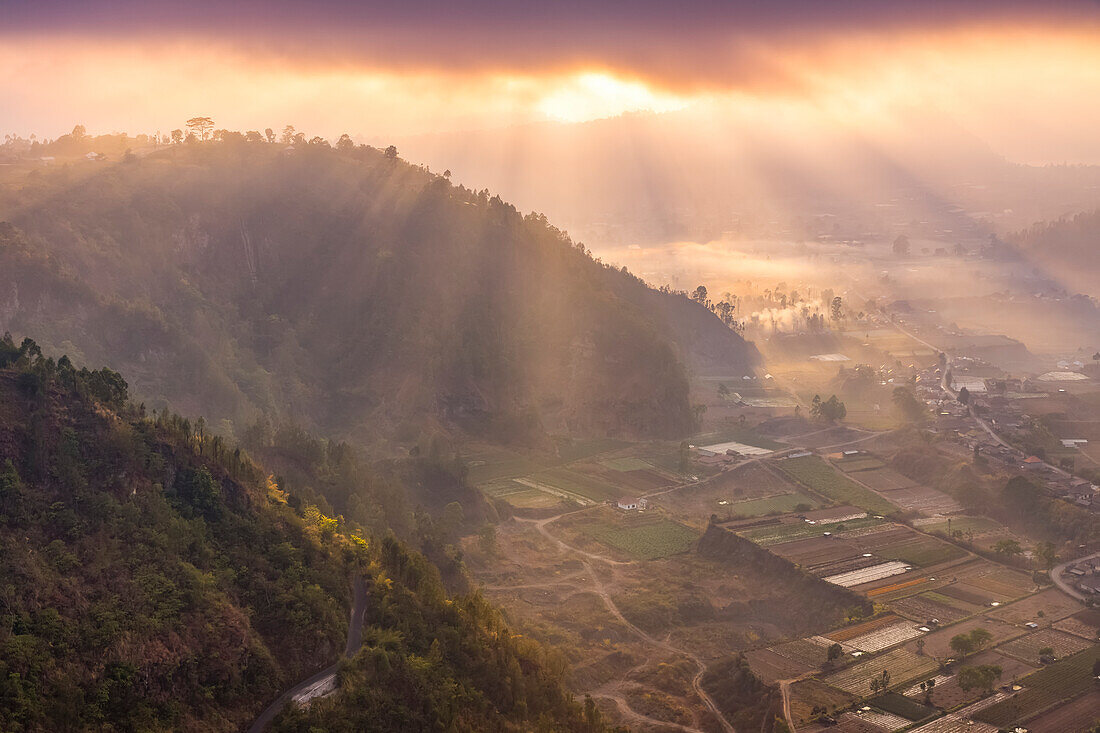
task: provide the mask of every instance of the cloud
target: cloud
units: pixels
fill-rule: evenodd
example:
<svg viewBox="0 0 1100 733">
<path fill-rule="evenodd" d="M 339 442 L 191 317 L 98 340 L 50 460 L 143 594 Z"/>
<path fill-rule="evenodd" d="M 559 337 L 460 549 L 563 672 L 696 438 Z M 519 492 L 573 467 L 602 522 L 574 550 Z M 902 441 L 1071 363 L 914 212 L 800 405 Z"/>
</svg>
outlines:
<svg viewBox="0 0 1100 733">
<path fill-rule="evenodd" d="M 896 35 L 937 35 L 960 30 L 1072 28 L 1079 33 L 1100 33 L 1100 4 L 1083 0 L 1036 3 L 1013 0 L 925 0 L 919 3 L 876 0 L 753 2 L 745 0 L 698 0 L 674 3 L 663 0 L 557 0 L 553 2 L 408 0 L 401 2 L 353 2 L 346 0 L 220 2 L 204 0 L 189 3 L 125 0 L 110 3 L 39 0 L 32 3 L 0 0 L 7 7 L 1 36 L 48 35 L 129 43 L 152 39 L 199 40 L 257 58 L 304 68 L 345 67 L 411 73 L 563 73 L 579 69 L 601 69 L 672 90 L 687 91 L 801 84 L 787 61 L 870 37 L 885 41 Z"/>
</svg>

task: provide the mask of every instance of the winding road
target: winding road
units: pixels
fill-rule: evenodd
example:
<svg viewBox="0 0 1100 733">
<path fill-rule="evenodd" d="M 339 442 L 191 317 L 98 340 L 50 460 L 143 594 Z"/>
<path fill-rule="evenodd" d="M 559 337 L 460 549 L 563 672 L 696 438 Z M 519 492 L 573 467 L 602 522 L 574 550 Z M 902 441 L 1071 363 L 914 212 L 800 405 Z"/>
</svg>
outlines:
<svg viewBox="0 0 1100 733">
<path fill-rule="evenodd" d="M 261 714 L 248 729 L 248 733 L 262 733 L 289 701 L 302 702 L 327 694 L 335 689 L 338 661 L 284 692 L 270 705 Z M 349 618 L 349 624 L 344 657 L 349 658 L 355 655 L 361 647 L 367 597 L 366 583 L 361 575 L 356 574 L 353 583 L 353 603 Z"/>
<path fill-rule="evenodd" d="M 697 655 L 655 638 L 625 618 L 602 583 L 589 561 L 593 560 L 614 565 L 632 565 L 633 562 L 618 561 L 571 546 L 552 534 L 546 529 L 546 525 L 560 518 L 564 514 L 533 521 L 538 532 L 565 551 L 581 555 L 586 559 L 582 561 L 597 594 L 613 617 L 649 645 L 670 653 L 686 657 L 696 665 L 698 671 L 692 680 L 692 687 L 700 699 L 715 717 L 726 733 L 736 733 L 734 728 L 721 712 L 718 706 L 702 686 L 702 678 L 706 669 L 706 663 Z M 621 701 L 609 696 L 621 707 L 626 701 Z M 689 731 L 694 729 L 682 727 Z"/>
<path fill-rule="evenodd" d="M 1100 557 L 1100 552 L 1096 552 L 1089 555 L 1071 560 L 1061 564 L 1052 569 L 1050 575 L 1053 582 L 1059 589 L 1068 595 L 1081 601 L 1087 601 L 1086 596 L 1075 588 L 1063 578 L 1063 573 L 1068 566 L 1075 563 L 1094 558 Z"/>
</svg>

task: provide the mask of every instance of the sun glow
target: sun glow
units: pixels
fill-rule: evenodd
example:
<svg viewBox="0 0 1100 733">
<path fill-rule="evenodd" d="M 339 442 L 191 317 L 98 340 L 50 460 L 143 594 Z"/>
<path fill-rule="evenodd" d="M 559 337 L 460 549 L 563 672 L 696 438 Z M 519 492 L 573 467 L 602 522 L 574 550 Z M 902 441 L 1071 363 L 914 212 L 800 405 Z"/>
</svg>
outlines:
<svg viewBox="0 0 1100 733">
<path fill-rule="evenodd" d="M 626 112 L 641 111 L 662 112 L 678 110 L 687 106 L 688 101 L 672 94 L 655 92 L 642 82 L 621 80 L 605 73 L 586 72 L 567 79 L 559 86 L 542 97 L 537 104 L 538 111 L 550 119 L 561 122 L 577 122 L 613 116 Z"/>
</svg>

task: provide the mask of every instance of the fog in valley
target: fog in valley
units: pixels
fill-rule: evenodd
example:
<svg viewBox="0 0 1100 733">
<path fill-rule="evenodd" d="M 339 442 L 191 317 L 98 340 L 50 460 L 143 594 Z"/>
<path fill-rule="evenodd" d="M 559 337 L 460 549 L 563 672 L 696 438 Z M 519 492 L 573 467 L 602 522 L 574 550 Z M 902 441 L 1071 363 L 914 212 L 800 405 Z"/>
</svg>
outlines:
<svg viewBox="0 0 1100 733">
<path fill-rule="evenodd" d="M 0 732 L 100 731 L 718 733 L 1097 733 L 1100 729 L 1100 6 L 1093 2 L 700 2 L 502 3 L 498 2 L 110 3 L 5 3 L 0 22 L 0 604 Z"/>
</svg>

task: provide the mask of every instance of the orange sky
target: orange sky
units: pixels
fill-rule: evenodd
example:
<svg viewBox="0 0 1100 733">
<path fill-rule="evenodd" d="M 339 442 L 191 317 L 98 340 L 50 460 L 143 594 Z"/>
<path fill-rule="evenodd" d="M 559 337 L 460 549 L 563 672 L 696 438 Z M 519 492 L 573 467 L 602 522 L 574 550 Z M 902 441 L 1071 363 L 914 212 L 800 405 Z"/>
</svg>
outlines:
<svg viewBox="0 0 1100 733">
<path fill-rule="evenodd" d="M 248 130 L 292 124 L 304 132 L 332 137 L 345 132 L 373 141 L 416 134 L 511 125 L 550 120 L 572 122 L 646 109 L 661 111 L 697 106 L 720 111 L 725 104 L 753 110 L 765 120 L 770 114 L 846 121 L 873 130 L 909 106 L 939 110 L 1008 158 L 1025 162 L 1100 162 L 1100 142 L 1095 133 L 1100 117 L 1100 34 L 1095 23 L 956 24 L 946 29 L 868 29 L 729 41 L 730 52 L 701 58 L 685 49 L 692 64 L 633 64 L 625 54 L 571 53 L 522 61 L 488 51 L 483 65 L 447 64 L 445 58 L 422 60 L 376 58 L 228 40 L 199 32 L 119 34 L 28 29 L 1 39 L 0 60 L 0 132 L 56 136 L 80 121 L 92 132 L 167 132 L 192 115 L 209 114 L 223 128 Z"/>
</svg>

